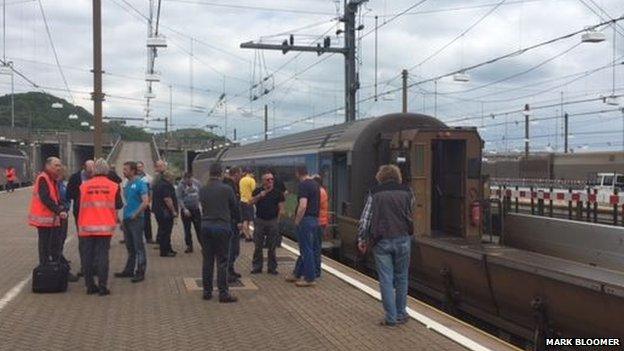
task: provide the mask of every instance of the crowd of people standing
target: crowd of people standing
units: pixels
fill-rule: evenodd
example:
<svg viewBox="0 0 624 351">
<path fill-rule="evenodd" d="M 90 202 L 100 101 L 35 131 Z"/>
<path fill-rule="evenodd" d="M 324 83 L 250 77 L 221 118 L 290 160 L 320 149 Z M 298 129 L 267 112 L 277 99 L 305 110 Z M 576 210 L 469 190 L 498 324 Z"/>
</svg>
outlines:
<svg viewBox="0 0 624 351">
<path fill-rule="evenodd" d="M 170 239 L 175 220 L 180 215 L 184 230 L 185 254 L 194 252 L 193 228 L 202 251 L 203 299 L 212 299 L 214 270 L 216 265 L 217 285 L 220 303 L 236 302 L 237 298 L 229 293 L 228 285 L 242 276 L 235 269 L 235 263 L 240 251 L 240 240 L 253 241 L 254 251 L 250 274 L 262 274 L 265 247 L 268 251 L 267 274 L 278 275 L 276 251 L 281 237 L 279 222 L 285 215 L 286 189 L 273 170 L 264 170 L 261 174 L 261 184 L 257 188 L 253 169 L 232 167 L 224 171 L 218 162 L 210 166 L 208 182 L 202 184 L 187 172 L 176 185 L 165 161 L 156 161 L 154 178 L 145 173 L 143 162 L 128 161 L 123 164 L 123 182 L 104 159 L 86 161 L 80 171 L 72 174 L 66 185 L 64 168 L 60 159 L 50 156 L 35 181 L 28 219 L 29 224 L 37 228 L 39 240 L 39 263 L 58 262 L 69 267 L 70 262 L 63 256 L 63 246 L 67 236 L 68 214 L 71 207 L 78 235 L 81 268 L 76 276 L 68 272 L 69 281 L 77 281 L 83 274 L 87 294 L 108 295 L 109 254 L 111 239 L 118 224 L 122 229 L 128 256 L 124 268 L 113 276 L 120 278 L 129 278 L 134 284 L 146 279 L 147 265 L 146 243 L 152 242 L 151 212 L 158 223 L 157 240 L 161 257 L 176 257 Z M 383 303 L 386 315 L 382 325 L 394 325 L 406 322 L 407 273 L 411 247 L 413 195 L 409 187 L 402 185 L 401 174 L 396 166 L 387 165 L 381 167 L 376 176 L 379 184 L 370 190 L 358 230 L 358 247 L 362 253 L 372 250 L 378 270 Z M 320 176 L 308 174 L 306 167 L 298 167 L 295 174 L 298 180 L 297 203 L 294 218 L 300 253 L 294 269 L 285 279 L 299 287 L 313 287 L 321 274 L 321 259 L 322 239 L 329 227 L 329 197 Z M 121 208 L 122 218 L 117 217 Z"/>
</svg>

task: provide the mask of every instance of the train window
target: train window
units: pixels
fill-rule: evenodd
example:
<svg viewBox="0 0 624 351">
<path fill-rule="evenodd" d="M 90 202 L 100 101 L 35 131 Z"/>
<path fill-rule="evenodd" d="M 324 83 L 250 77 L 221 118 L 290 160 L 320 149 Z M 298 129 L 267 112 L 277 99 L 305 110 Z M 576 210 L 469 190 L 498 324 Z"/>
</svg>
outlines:
<svg viewBox="0 0 624 351">
<path fill-rule="evenodd" d="M 624 186 L 624 176 L 618 175 L 616 179 L 616 185 L 621 187 Z"/>
<path fill-rule="evenodd" d="M 415 175 L 418 176 L 424 176 L 425 174 L 425 145 L 423 144 L 417 144 L 416 146 L 415 144 L 414 166 Z"/>
<path fill-rule="evenodd" d="M 481 165 L 481 160 L 478 158 L 470 158 L 468 161 L 468 168 L 467 177 L 470 179 L 479 179 L 480 177 Z"/>
<path fill-rule="evenodd" d="M 612 186 L 613 184 L 614 176 L 610 175 L 605 175 L 603 179 L 603 186 Z"/>
</svg>

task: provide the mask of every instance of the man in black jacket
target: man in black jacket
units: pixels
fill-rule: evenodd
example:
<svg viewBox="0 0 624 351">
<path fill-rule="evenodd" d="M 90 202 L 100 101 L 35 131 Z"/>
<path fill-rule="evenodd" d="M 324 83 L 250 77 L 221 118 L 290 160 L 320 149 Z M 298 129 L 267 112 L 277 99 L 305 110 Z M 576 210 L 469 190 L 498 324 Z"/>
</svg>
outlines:
<svg viewBox="0 0 624 351">
<path fill-rule="evenodd" d="M 210 166 L 209 174 L 211 178 L 206 185 L 200 189 L 200 200 L 202 208 L 202 238 L 201 242 L 203 255 L 202 278 L 204 291 L 203 298 L 207 300 L 212 299 L 214 265 L 217 264 L 217 283 L 219 291 L 219 301 L 223 303 L 237 302 L 237 298 L 229 294 L 227 277 L 228 261 L 228 249 L 231 233 L 231 224 L 236 223 L 240 228 L 241 222 L 239 202 L 232 188 L 222 182 L 222 169 L 220 164 L 215 163 Z"/>
<path fill-rule="evenodd" d="M 77 229 L 77 223 L 80 205 L 80 187 L 83 182 L 91 178 L 93 174 L 94 168 L 94 160 L 86 160 L 81 170 L 71 175 L 68 181 L 67 188 L 67 199 L 64 199 L 68 202 L 73 201 L 72 210 L 74 217 L 75 223 Z"/>
<path fill-rule="evenodd" d="M 69 203 L 73 201 L 72 207 L 72 211 L 74 218 L 77 233 L 78 231 L 78 220 L 80 205 L 80 188 L 81 184 L 89 179 L 93 176 L 94 168 L 94 161 L 90 159 L 85 162 L 81 170 L 71 175 L 68 181 L 66 197 L 65 201 Z M 79 254 L 82 262 L 84 261 L 83 252 L 84 240 L 78 237 Z M 83 276 L 82 267 L 77 274 L 79 276 Z"/>
</svg>

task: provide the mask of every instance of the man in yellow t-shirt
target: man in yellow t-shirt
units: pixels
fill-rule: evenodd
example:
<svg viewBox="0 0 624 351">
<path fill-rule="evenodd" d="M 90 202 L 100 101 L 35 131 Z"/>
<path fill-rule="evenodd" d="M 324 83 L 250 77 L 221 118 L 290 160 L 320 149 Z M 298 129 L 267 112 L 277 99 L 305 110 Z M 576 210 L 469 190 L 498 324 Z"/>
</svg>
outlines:
<svg viewBox="0 0 624 351">
<path fill-rule="evenodd" d="M 250 225 L 254 219 L 254 208 L 251 202 L 253 197 L 252 194 L 256 187 L 256 183 L 252 168 L 246 167 L 243 171 L 243 177 L 240 179 L 239 184 L 242 218 L 243 223 L 242 228 L 245 237 L 245 241 L 251 242 L 253 237 Z"/>
</svg>

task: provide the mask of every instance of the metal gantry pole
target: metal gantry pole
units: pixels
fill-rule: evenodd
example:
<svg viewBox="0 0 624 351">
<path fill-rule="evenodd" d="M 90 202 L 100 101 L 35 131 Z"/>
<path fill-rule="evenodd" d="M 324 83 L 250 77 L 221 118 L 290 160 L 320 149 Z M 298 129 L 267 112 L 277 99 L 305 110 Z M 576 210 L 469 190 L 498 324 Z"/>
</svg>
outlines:
<svg viewBox="0 0 624 351">
<path fill-rule="evenodd" d="M 565 113 L 564 114 L 564 153 L 566 153 L 567 154 L 569 150 L 569 143 L 568 145 L 569 139 L 569 117 L 567 112 Z"/>
<path fill-rule="evenodd" d="M 101 0 L 93 0 L 93 61 L 94 89 L 92 99 L 94 102 L 94 133 L 93 137 L 94 143 L 94 158 L 96 159 L 102 157 L 102 102 L 103 98 L 102 89 L 102 62 L 101 13 Z"/>
<path fill-rule="evenodd" d="M 268 140 L 268 106 L 266 103 L 264 106 L 264 139 L 265 141 Z"/>
<path fill-rule="evenodd" d="M 529 104 L 526 104 L 525 107 L 524 111 L 525 121 L 525 157 L 527 157 L 528 159 L 529 153 L 529 144 L 530 140 L 529 137 L 529 114 L 530 109 Z"/>
<path fill-rule="evenodd" d="M 408 107 L 408 86 L 407 82 L 408 78 L 408 70 L 403 68 L 402 73 L 402 111 L 403 113 L 407 113 Z"/>
</svg>

